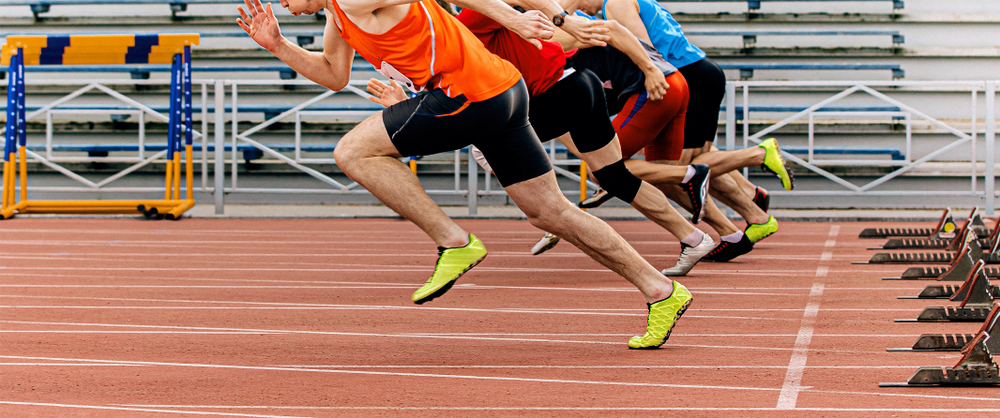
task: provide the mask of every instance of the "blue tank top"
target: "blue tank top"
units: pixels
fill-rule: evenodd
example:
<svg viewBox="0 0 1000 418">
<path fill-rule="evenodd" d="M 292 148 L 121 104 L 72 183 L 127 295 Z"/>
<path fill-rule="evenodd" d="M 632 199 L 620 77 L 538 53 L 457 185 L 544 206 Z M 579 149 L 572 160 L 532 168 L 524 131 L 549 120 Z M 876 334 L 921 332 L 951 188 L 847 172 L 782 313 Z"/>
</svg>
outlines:
<svg viewBox="0 0 1000 418">
<path fill-rule="evenodd" d="M 704 59 L 706 55 L 702 50 L 688 41 L 682 32 L 680 24 L 672 18 L 671 14 L 654 0 L 637 0 L 639 7 L 639 15 L 653 44 L 666 60 L 676 68 L 680 68 Z M 602 9 L 602 13 L 607 20 L 606 13 Z M 604 0 L 604 8 L 608 0 Z"/>
</svg>

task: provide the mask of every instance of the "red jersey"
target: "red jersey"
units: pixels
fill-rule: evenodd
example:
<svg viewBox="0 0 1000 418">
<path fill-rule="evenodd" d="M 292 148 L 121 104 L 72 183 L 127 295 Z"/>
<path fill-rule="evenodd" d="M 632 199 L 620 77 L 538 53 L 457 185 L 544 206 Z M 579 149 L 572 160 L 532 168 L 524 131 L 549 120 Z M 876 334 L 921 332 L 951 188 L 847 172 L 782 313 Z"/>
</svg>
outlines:
<svg viewBox="0 0 1000 418">
<path fill-rule="evenodd" d="M 409 4 L 409 11 L 404 18 L 386 33 L 378 35 L 365 32 L 348 19 L 335 0 L 331 3 L 340 23 L 340 35 L 366 60 L 385 76 L 402 84 L 414 91 L 440 89 L 453 98 L 463 95 L 471 102 L 483 101 L 496 96 L 514 86 L 520 79 L 520 74 L 511 64 L 490 53 L 465 26 L 459 23 L 433 0 L 423 0 Z"/>
<path fill-rule="evenodd" d="M 541 41 L 542 46 L 540 50 L 523 38 L 481 13 L 465 8 L 457 17 L 486 47 L 490 51 L 513 64 L 522 74 L 530 94 L 536 96 L 544 92 L 562 77 L 567 58 L 575 54 L 576 50 L 564 51 L 559 43 L 548 41 Z"/>
</svg>

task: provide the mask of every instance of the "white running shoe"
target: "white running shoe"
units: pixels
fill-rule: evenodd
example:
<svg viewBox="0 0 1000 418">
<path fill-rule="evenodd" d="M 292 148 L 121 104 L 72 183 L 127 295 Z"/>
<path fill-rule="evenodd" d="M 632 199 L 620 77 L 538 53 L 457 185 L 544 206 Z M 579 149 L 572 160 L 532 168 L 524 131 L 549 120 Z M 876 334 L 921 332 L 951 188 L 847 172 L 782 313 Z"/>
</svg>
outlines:
<svg viewBox="0 0 1000 418">
<path fill-rule="evenodd" d="M 695 246 L 691 246 L 681 243 L 682 250 L 676 265 L 661 272 L 664 276 L 684 276 L 706 255 L 714 249 L 715 243 L 708 234 L 703 234 L 703 238 L 699 244 Z"/>
<path fill-rule="evenodd" d="M 538 255 L 554 247 L 560 241 L 559 237 L 549 233 L 546 233 L 534 246 L 531 251 L 532 255 Z"/>
</svg>

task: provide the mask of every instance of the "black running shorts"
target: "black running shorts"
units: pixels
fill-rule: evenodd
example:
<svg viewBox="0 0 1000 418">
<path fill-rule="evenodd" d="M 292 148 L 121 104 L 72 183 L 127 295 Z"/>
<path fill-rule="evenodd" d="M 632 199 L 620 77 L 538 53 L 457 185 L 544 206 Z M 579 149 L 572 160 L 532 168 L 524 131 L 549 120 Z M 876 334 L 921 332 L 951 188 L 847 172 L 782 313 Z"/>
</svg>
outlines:
<svg viewBox="0 0 1000 418">
<path fill-rule="evenodd" d="M 528 121 L 528 93 L 523 80 L 503 93 L 485 101 L 469 102 L 462 96 L 450 99 L 443 91 L 437 89 L 423 95 L 400 102 L 383 110 L 383 122 L 394 146 L 403 157 L 429 155 L 461 149 L 471 144 L 480 149 L 492 168 L 498 180 L 504 187 L 537 177 L 552 170 L 551 164 L 538 138 Z"/>
<path fill-rule="evenodd" d="M 529 118 L 538 137 L 544 142 L 569 132 L 576 147 L 582 152 L 592 152 L 604 147 L 614 139 L 616 133 L 608 115 L 603 86 L 599 78 L 589 70 L 578 70 L 555 83 L 543 93 L 531 98 L 530 105 Z"/>
<path fill-rule="evenodd" d="M 701 148 L 707 143 L 715 142 L 718 129 L 719 114 L 722 101 L 725 95 L 725 88 L 726 82 L 725 75 L 721 68 L 709 58 L 706 58 L 678 69 L 687 81 L 689 93 L 689 101 L 685 118 L 684 143 L 684 149 Z"/>
</svg>

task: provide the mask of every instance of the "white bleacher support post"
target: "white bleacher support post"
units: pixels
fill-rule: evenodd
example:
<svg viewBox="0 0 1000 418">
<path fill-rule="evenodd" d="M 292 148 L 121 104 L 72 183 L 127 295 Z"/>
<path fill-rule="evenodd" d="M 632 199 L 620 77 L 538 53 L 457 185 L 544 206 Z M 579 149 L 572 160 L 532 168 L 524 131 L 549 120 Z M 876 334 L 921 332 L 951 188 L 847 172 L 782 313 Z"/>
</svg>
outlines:
<svg viewBox="0 0 1000 418">
<path fill-rule="evenodd" d="M 224 85 L 222 80 L 215 80 L 215 88 L 214 92 L 215 106 L 214 114 L 215 118 L 215 136 L 214 141 L 215 145 L 214 154 L 214 193 L 215 215 L 224 215 L 224 189 L 225 167 L 224 162 L 225 152 L 224 138 L 225 140 L 224 109 L 224 102 L 225 92 Z M 202 151 L 207 153 L 207 149 Z"/>
<path fill-rule="evenodd" d="M 726 134 L 725 146 L 727 150 L 731 150 L 735 149 L 736 101 L 736 85 L 732 82 L 727 82 L 726 87 L 726 94 L 725 98 L 726 102 L 726 126 L 725 130 Z"/>
<path fill-rule="evenodd" d="M 986 148 L 984 180 L 985 202 L 985 210 L 987 216 L 993 216 L 995 211 L 995 196 L 996 192 L 995 187 L 996 142 L 995 138 L 996 134 L 996 95 L 997 81 L 988 81 L 986 85 L 985 95 L 986 103 L 986 118 L 985 122 L 986 126 L 985 135 Z"/>
<path fill-rule="evenodd" d="M 478 164 L 475 160 L 470 147 L 468 154 L 468 182 L 467 186 L 468 192 L 468 205 L 469 215 L 477 215 L 478 181 Z"/>
</svg>

